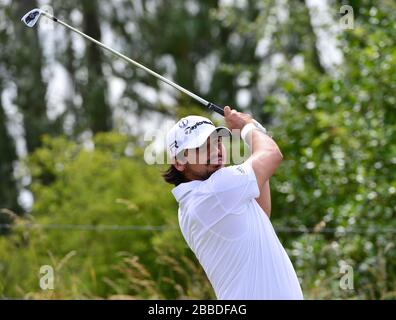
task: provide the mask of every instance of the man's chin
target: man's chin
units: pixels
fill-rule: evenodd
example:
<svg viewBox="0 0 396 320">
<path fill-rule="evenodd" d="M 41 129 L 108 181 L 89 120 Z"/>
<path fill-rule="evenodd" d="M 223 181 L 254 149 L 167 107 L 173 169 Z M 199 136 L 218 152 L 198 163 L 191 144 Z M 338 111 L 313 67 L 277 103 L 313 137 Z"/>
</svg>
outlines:
<svg viewBox="0 0 396 320">
<path fill-rule="evenodd" d="M 211 164 L 207 166 L 209 166 L 208 170 L 209 169 L 208 171 L 212 173 L 213 173 L 220 169 L 224 167 L 224 164 L 222 163 L 218 163 L 220 164 Z"/>
</svg>

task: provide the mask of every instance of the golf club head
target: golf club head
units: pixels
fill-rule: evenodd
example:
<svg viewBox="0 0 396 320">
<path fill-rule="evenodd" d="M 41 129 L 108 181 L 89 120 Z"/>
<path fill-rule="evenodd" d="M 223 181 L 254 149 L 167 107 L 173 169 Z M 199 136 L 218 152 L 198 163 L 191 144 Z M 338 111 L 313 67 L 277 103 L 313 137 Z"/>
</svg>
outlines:
<svg viewBox="0 0 396 320">
<path fill-rule="evenodd" d="M 39 19 L 43 11 L 40 9 L 37 8 L 32 10 L 27 13 L 22 17 L 21 21 L 25 23 L 26 26 L 33 28 L 35 25 Z"/>
</svg>

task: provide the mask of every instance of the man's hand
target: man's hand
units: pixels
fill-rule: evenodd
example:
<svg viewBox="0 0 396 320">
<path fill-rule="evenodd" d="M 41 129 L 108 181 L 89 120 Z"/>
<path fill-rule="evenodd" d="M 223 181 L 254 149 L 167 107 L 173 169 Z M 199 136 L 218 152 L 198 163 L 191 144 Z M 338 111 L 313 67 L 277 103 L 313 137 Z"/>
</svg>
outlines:
<svg viewBox="0 0 396 320">
<path fill-rule="evenodd" d="M 227 126 L 230 130 L 237 129 L 242 130 L 243 127 L 248 123 L 253 122 L 253 118 L 249 115 L 244 113 L 239 112 L 235 110 L 231 110 L 229 106 L 225 106 L 224 111 L 225 121 Z"/>
</svg>

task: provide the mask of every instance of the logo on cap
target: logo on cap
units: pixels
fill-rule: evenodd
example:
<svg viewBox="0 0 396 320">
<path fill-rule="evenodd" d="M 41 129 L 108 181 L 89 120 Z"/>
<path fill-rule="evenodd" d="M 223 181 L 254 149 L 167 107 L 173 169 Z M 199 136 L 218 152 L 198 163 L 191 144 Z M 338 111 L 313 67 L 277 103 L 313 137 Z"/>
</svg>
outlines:
<svg viewBox="0 0 396 320">
<path fill-rule="evenodd" d="M 176 152 L 176 149 L 180 148 L 179 147 L 177 140 L 176 140 L 170 144 L 169 147 L 169 148 L 171 152 Z"/>
<path fill-rule="evenodd" d="M 187 119 L 183 119 L 179 121 L 179 128 L 183 129 L 184 128 L 188 125 L 188 121 Z"/>
<path fill-rule="evenodd" d="M 185 134 L 187 135 L 189 134 L 194 130 L 198 128 L 198 126 L 200 126 L 204 124 L 208 124 L 213 126 L 213 123 L 205 120 L 197 122 L 196 122 L 193 126 L 185 128 Z"/>
</svg>

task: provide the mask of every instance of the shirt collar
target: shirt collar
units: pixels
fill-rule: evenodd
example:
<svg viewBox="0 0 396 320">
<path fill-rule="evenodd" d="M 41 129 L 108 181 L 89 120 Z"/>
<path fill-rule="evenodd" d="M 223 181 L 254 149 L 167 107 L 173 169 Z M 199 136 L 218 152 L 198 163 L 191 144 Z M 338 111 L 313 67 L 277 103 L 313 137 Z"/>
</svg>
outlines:
<svg viewBox="0 0 396 320">
<path fill-rule="evenodd" d="M 187 183 L 182 183 L 176 187 L 172 189 L 172 192 L 177 202 L 181 202 L 179 201 L 188 193 L 193 189 L 197 187 L 197 185 L 201 183 L 203 181 L 197 180 L 193 180 L 195 181 L 185 182 Z"/>
</svg>

